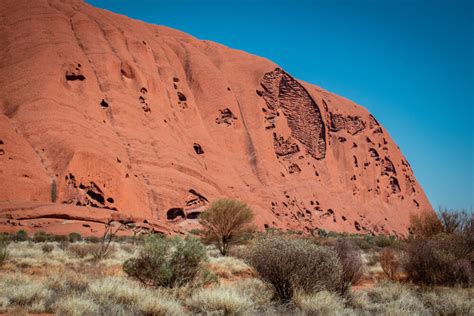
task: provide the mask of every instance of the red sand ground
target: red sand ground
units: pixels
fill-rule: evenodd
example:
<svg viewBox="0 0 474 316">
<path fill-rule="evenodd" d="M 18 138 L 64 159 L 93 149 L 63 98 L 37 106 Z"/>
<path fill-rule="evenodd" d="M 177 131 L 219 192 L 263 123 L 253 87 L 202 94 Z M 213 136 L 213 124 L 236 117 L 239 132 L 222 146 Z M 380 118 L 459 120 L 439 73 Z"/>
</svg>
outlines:
<svg viewBox="0 0 474 316">
<path fill-rule="evenodd" d="M 210 202 L 220 197 L 237 198 L 250 204 L 255 211 L 259 227 L 276 227 L 309 232 L 316 227 L 345 232 L 406 234 L 410 214 L 432 208 L 406 160 L 387 132 L 366 109 L 320 88 L 293 78 L 271 61 L 208 41 L 202 41 L 170 28 L 148 24 L 92 7 L 80 1 L 40 0 L 2 0 L 0 4 L 0 200 L 0 231 L 43 230 L 58 233 L 77 232 L 96 235 L 110 215 L 126 218 L 164 232 L 180 232 L 197 226 L 195 216 Z"/>
</svg>

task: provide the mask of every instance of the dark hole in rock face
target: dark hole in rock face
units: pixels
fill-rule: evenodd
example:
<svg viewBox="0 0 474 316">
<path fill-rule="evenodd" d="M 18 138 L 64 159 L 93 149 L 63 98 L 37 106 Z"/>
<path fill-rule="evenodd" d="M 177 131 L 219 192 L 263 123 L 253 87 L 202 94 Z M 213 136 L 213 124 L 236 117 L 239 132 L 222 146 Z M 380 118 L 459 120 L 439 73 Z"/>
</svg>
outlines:
<svg viewBox="0 0 474 316">
<path fill-rule="evenodd" d="M 149 91 L 144 87 L 143 86 L 140 90 L 140 92 L 143 94 L 145 94 Z"/>
<path fill-rule="evenodd" d="M 75 74 L 70 72 L 66 72 L 66 80 L 70 81 L 74 81 L 77 80 L 82 81 L 86 79 L 84 75 L 80 74 Z"/>
<path fill-rule="evenodd" d="M 177 218 L 177 217 L 181 217 L 184 218 L 185 216 L 185 214 L 182 208 L 172 208 L 167 211 L 167 219 L 169 220 L 173 220 Z"/>
<path fill-rule="evenodd" d="M 173 82 L 179 82 L 179 78 L 175 77 L 173 77 Z"/>
<path fill-rule="evenodd" d="M 203 154 L 204 152 L 200 144 L 196 143 L 194 143 L 193 147 L 197 155 L 198 154 Z"/>
<path fill-rule="evenodd" d="M 83 227 L 90 228 L 90 225 L 88 224 L 82 224 Z"/>
<path fill-rule="evenodd" d="M 3 145 L 4 144 L 3 140 L 0 140 L 0 145 Z"/>
<path fill-rule="evenodd" d="M 106 100 L 102 99 L 102 101 L 100 103 L 101 107 L 104 108 L 108 108 L 109 106 L 108 102 Z"/>
<path fill-rule="evenodd" d="M 343 221 L 346 221 L 348 219 L 344 216 L 341 217 Z"/>
<path fill-rule="evenodd" d="M 0 149 L 0 155 L 4 155 L 5 153 L 6 152 L 2 149 Z"/>
<path fill-rule="evenodd" d="M 359 231 L 361 230 L 361 228 L 360 224 L 356 221 L 355 220 L 354 225 L 356 230 Z"/>
<path fill-rule="evenodd" d="M 179 101 L 182 101 L 183 102 L 187 100 L 186 96 L 182 93 L 178 91 L 177 94 Z"/>
<path fill-rule="evenodd" d="M 268 224 L 264 224 L 264 228 L 267 229 L 269 228 L 269 225 Z"/>
<path fill-rule="evenodd" d="M 103 204 L 104 204 L 105 200 L 103 196 L 102 195 L 91 190 L 89 190 L 86 192 L 88 196 L 100 203 Z"/>
<path fill-rule="evenodd" d="M 346 142 L 346 138 L 344 137 L 338 137 L 339 142 L 344 143 L 342 142 Z"/>
<path fill-rule="evenodd" d="M 230 87 L 228 87 L 227 90 L 230 91 L 231 91 Z"/>
<path fill-rule="evenodd" d="M 112 197 L 108 197 L 110 198 L 107 198 L 107 202 L 112 203 L 114 203 L 114 199 Z"/>
<path fill-rule="evenodd" d="M 187 214 L 186 217 L 188 219 L 197 219 L 199 216 L 201 212 L 191 212 Z"/>
</svg>

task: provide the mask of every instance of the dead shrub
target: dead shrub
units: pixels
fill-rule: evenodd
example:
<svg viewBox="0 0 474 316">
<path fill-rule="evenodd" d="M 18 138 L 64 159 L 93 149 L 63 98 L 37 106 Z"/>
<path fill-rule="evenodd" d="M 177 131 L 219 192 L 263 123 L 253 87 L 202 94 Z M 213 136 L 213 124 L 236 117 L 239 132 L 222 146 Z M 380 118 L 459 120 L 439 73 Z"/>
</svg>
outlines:
<svg viewBox="0 0 474 316">
<path fill-rule="evenodd" d="M 41 250 L 42 248 L 43 253 L 48 253 L 52 252 L 53 248 L 54 250 L 54 245 L 50 244 L 45 244 L 41 246 Z"/>
<path fill-rule="evenodd" d="M 262 279 L 272 285 L 278 298 L 284 302 L 289 302 L 293 297 L 296 290 L 300 291 L 304 293 L 311 293 L 323 290 L 336 291 L 338 288 L 341 280 L 342 268 L 336 253 L 329 249 L 313 244 L 307 240 L 299 239 L 293 239 L 276 236 L 262 239 L 256 242 L 249 250 L 246 256 L 246 260 L 260 275 Z"/>
<path fill-rule="evenodd" d="M 396 272 L 399 266 L 399 263 L 396 256 L 396 252 L 391 248 L 386 248 L 382 250 L 382 251 L 379 258 L 382 269 L 386 277 L 390 280 L 394 280 Z"/>
<path fill-rule="evenodd" d="M 339 258 L 342 268 L 342 274 L 339 287 L 339 292 L 342 294 L 346 294 L 349 289 L 351 285 L 356 284 L 360 280 L 363 275 L 364 271 L 364 265 L 362 259 L 361 253 L 359 249 L 351 240 L 345 239 L 338 239 L 337 243 L 334 248 Z"/>
<path fill-rule="evenodd" d="M 441 222 L 435 212 L 431 211 L 427 211 L 419 214 L 412 214 L 410 218 L 410 228 L 412 235 L 416 238 L 428 238 L 437 234 L 443 232 L 443 226 Z"/>
</svg>

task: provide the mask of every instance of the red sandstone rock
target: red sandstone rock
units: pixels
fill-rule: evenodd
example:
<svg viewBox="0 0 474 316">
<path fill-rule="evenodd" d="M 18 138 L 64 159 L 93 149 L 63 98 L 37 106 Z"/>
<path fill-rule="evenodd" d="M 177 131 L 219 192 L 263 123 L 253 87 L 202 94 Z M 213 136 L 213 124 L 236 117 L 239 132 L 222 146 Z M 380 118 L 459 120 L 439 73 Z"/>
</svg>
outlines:
<svg viewBox="0 0 474 316">
<path fill-rule="evenodd" d="M 40 0 L 2 0 L 0 6 L 0 199 L 0 231 L 45 230 L 62 233 L 76 231 L 94 235 L 105 220 L 111 219 L 128 219 L 163 232 L 179 232 L 196 226 L 196 216 L 210 202 L 219 197 L 237 198 L 253 206 L 259 226 L 309 231 L 317 227 L 329 230 L 366 233 L 406 233 L 410 214 L 432 208 L 406 160 L 387 132 L 365 108 L 313 85 L 297 80 L 270 61 L 208 41 L 201 41 L 181 32 L 166 27 L 147 24 L 92 7 L 80 1 Z"/>
</svg>

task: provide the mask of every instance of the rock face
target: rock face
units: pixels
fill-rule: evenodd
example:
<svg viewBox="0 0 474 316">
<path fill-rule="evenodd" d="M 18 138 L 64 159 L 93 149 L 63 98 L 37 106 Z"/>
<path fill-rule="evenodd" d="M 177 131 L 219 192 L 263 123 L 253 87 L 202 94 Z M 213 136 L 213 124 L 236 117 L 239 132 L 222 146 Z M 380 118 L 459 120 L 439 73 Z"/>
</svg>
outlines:
<svg viewBox="0 0 474 316">
<path fill-rule="evenodd" d="M 410 214 L 431 208 L 408 163 L 387 132 L 367 110 L 348 100 L 296 79 L 270 61 L 208 41 L 201 41 L 176 30 L 144 23 L 92 7 L 80 1 L 44 0 L 2 0 L 0 7 L 0 230 L 9 231 L 38 229 L 65 232 L 74 230 L 94 234 L 100 229 L 95 227 L 109 217 L 126 218 L 164 232 L 181 232 L 196 225 L 196 218 L 209 202 L 220 197 L 237 198 L 250 204 L 256 212 L 258 226 L 310 231 L 316 228 L 346 232 L 406 234 Z"/>
</svg>

